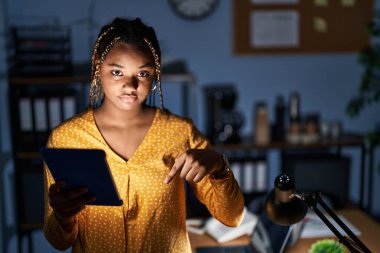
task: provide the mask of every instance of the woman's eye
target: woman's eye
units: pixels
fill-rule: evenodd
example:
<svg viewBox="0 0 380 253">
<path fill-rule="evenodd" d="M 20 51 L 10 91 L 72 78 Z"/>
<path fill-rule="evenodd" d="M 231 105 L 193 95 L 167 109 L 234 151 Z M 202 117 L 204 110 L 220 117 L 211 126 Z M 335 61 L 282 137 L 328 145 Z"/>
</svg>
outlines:
<svg viewBox="0 0 380 253">
<path fill-rule="evenodd" d="M 111 72 L 113 76 L 122 76 L 122 72 L 119 70 L 112 70 Z"/>
<path fill-rule="evenodd" d="M 138 75 L 140 77 L 150 77 L 150 73 L 146 71 L 141 71 L 143 72 L 139 72 Z"/>
</svg>

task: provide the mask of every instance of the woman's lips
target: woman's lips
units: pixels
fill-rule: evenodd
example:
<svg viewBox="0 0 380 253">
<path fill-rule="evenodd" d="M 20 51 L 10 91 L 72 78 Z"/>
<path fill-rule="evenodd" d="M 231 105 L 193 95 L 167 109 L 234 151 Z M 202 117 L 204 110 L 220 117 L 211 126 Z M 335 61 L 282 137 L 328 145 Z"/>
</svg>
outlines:
<svg viewBox="0 0 380 253">
<path fill-rule="evenodd" d="M 124 94 L 120 96 L 119 96 L 122 101 L 129 102 L 133 102 L 137 100 L 137 95 L 131 94 Z"/>
</svg>

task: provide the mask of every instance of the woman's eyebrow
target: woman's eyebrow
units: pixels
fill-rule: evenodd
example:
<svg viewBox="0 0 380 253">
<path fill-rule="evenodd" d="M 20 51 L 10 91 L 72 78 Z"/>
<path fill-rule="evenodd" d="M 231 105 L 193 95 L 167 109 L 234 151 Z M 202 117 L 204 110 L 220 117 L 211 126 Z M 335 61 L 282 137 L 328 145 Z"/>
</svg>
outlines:
<svg viewBox="0 0 380 253">
<path fill-rule="evenodd" d="M 149 62 L 146 63 L 140 66 L 140 68 L 148 67 L 152 67 L 153 69 L 154 66 L 155 65 Z"/>
<path fill-rule="evenodd" d="M 150 67 L 152 67 L 153 69 L 154 65 L 154 64 L 147 62 L 149 63 L 142 64 L 144 65 L 139 66 L 139 68 Z M 109 63 L 108 66 L 120 68 L 123 69 L 121 68 L 126 68 L 121 65 L 114 63 Z"/>
<path fill-rule="evenodd" d="M 109 65 L 108 63 L 108 66 L 120 68 L 124 68 L 124 67 L 118 64 L 114 63 L 110 63 Z"/>
</svg>

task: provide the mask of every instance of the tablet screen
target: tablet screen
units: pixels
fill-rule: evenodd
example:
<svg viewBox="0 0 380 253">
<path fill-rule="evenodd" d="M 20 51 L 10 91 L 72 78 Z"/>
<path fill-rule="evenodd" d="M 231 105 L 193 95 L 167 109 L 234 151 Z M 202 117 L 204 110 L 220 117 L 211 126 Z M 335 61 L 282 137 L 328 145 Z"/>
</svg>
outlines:
<svg viewBox="0 0 380 253">
<path fill-rule="evenodd" d="M 104 151 L 99 149 L 74 149 L 52 148 L 41 148 L 40 152 L 55 181 L 64 181 L 68 184 L 68 188 L 87 187 L 90 195 L 96 196 L 96 200 L 88 204 L 92 205 L 120 206 L 123 202 L 120 198 L 106 160 L 106 155 Z"/>
</svg>

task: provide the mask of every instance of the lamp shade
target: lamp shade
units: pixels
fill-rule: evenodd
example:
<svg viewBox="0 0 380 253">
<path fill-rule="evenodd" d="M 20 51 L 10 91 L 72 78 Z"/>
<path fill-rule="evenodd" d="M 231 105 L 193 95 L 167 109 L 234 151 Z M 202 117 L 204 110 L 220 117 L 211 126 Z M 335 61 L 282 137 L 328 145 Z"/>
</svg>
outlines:
<svg viewBox="0 0 380 253">
<path fill-rule="evenodd" d="M 265 202 L 264 209 L 269 219 L 275 223 L 281 225 L 290 225 L 298 222 L 302 220 L 305 216 L 307 212 L 308 208 L 304 201 L 292 195 L 295 191 L 295 183 L 294 178 L 287 174 L 280 174 L 275 180 L 275 188 L 272 190 L 270 192 L 266 198 Z"/>
</svg>

